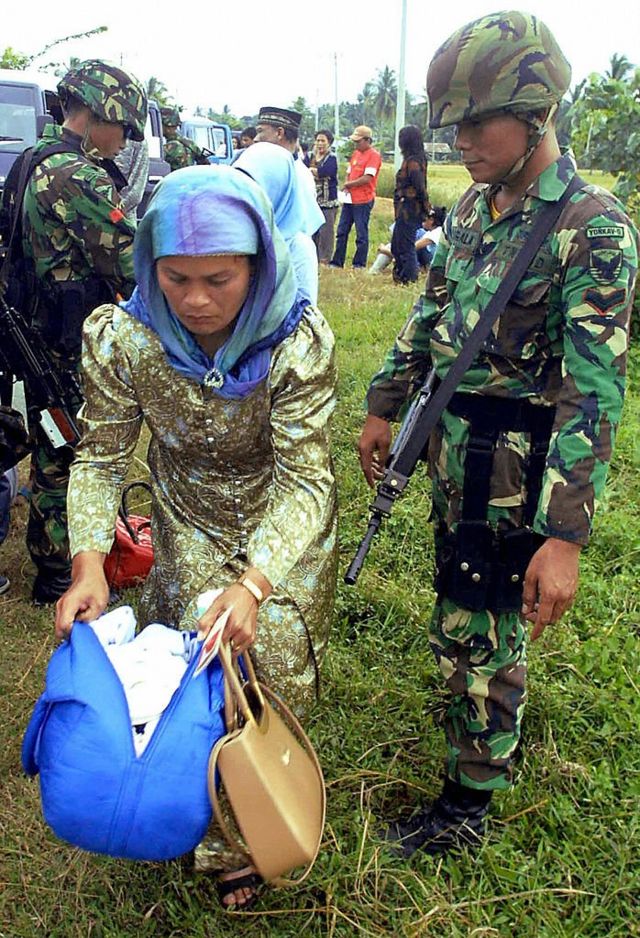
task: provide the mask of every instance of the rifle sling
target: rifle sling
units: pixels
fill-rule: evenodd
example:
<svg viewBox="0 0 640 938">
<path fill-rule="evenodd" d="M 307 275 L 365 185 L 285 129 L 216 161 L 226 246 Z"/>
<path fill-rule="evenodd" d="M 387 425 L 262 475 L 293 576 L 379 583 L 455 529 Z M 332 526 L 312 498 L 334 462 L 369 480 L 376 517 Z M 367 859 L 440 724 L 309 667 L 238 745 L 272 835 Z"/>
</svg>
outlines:
<svg viewBox="0 0 640 938">
<path fill-rule="evenodd" d="M 396 474 L 409 477 L 424 449 L 425 444 L 460 382 L 472 363 L 525 273 L 547 235 L 552 231 L 570 197 L 585 186 L 585 182 L 576 174 L 559 200 L 549 204 L 539 213 L 523 246 L 515 258 L 508 273 L 491 299 L 458 355 L 453 361 L 426 408 L 416 423 L 415 429 L 403 448 L 397 455 L 393 467 Z"/>
</svg>

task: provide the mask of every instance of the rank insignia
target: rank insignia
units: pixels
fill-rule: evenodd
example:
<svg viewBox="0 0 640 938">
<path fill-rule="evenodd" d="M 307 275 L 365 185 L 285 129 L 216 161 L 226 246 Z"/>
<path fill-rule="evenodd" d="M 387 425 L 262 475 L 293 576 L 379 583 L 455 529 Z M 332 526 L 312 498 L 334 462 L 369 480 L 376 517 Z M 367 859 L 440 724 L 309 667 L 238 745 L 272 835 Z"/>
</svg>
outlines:
<svg viewBox="0 0 640 938">
<path fill-rule="evenodd" d="M 607 284 L 615 282 L 619 276 L 622 268 L 622 250 L 618 249 L 614 249 L 594 248 L 589 251 L 590 262 L 589 271 L 596 282 L 600 284 Z"/>
</svg>

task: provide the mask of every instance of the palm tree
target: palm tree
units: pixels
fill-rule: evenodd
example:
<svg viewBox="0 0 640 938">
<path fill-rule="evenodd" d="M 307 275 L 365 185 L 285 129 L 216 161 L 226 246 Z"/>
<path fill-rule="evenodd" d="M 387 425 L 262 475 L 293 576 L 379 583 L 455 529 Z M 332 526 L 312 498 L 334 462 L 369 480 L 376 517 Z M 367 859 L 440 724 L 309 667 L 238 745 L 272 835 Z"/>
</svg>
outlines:
<svg viewBox="0 0 640 938">
<path fill-rule="evenodd" d="M 605 73 L 606 77 L 612 80 L 624 80 L 632 66 L 626 55 L 614 53 L 610 59 L 609 69 Z"/>
<path fill-rule="evenodd" d="M 379 69 L 375 82 L 373 83 L 374 103 L 374 107 L 375 113 L 379 120 L 384 121 L 390 120 L 394 115 L 396 107 L 397 95 L 397 86 L 395 72 L 386 65 L 383 69 Z"/>
<path fill-rule="evenodd" d="M 146 82 L 146 89 L 148 98 L 156 101 L 161 106 L 167 105 L 171 96 L 165 84 L 155 76 L 152 75 Z"/>
</svg>

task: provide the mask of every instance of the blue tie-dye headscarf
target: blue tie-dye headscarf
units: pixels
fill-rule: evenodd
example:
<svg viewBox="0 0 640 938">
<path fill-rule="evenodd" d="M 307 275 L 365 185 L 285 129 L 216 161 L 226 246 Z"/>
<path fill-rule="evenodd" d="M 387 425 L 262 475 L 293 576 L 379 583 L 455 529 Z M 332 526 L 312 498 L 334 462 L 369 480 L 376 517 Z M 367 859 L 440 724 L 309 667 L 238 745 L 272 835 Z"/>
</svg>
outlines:
<svg viewBox="0 0 640 938">
<path fill-rule="evenodd" d="M 194 166 L 171 173 L 158 186 L 137 231 L 134 246 L 134 264 L 137 286 L 130 300 L 122 304 L 124 309 L 158 334 L 170 364 L 180 373 L 228 398 L 242 398 L 251 392 L 268 374 L 271 349 L 292 333 L 302 316 L 306 301 L 297 296 L 296 280 L 287 248 L 275 224 L 269 200 L 260 187 L 246 176 L 226 166 Z M 161 256 L 240 254 L 256 256 L 256 267 L 248 295 L 235 321 L 232 334 L 212 358 L 205 352 L 172 311 L 158 283 L 155 263 Z"/>
</svg>

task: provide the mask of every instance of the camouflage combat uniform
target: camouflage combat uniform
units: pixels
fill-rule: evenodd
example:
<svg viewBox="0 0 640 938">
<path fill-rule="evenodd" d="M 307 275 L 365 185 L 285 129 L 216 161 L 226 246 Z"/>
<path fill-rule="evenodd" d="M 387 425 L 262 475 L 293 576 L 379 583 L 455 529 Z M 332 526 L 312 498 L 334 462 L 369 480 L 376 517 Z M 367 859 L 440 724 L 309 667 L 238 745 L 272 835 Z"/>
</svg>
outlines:
<svg viewBox="0 0 640 938">
<path fill-rule="evenodd" d="M 97 305 L 120 294 L 128 296 L 134 287 L 133 258 L 134 223 L 125 217 L 112 180 L 103 166 L 84 155 L 82 137 L 68 129 L 49 125 L 34 148 L 34 154 L 53 143 L 61 141 L 69 145 L 69 152 L 55 153 L 45 158 L 33 171 L 25 193 L 23 213 L 23 248 L 26 258 L 32 260 L 37 286 L 38 301 L 33 321 L 35 327 L 43 336 L 52 356 L 62 367 L 79 368 L 82 319 Z M 40 577 L 53 579 L 67 575 L 70 569 L 67 529 L 66 501 L 69 467 L 73 454 L 70 446 L 52 450 L 37 428 L 36 445 L 32 460 L 32 494 L 26 542 Z M 57 87 L 63 100 L 71 94 L 102 121 L 123 123 L 131 140 L 143 141 L 147 109 L 146 96 L 140 84 L 116 66 L 93 59 L 70 70 Z M 76 291 L 77 316 L 62 316 L 61 303 L 66 310 L 73 302 L 74 282 L 83 286 Z"/>
<path fill-rule="evenodd" d="M 164 158 L 170 166 L 172 171 L 193 165 L 205 165 L 208 161 L 203 152 L 197 144 L 189 138 L 179 134 L 168 136 L 165 131 Z"/>
<path fill-rule="evenodd" d="M 572 196 L 555 227 L 544 242 L 458 390 L 472 396 L 517 398 L 556 408 L 533 528 L 539 535 L 587 545 L 596 502 L 602 492 L 623 401 L 628 330 L 638 256 L 638 234 L 615 198 L 603 189 L 589 185 Z M 494 221 L 489 207 L 496 187 L 473 185 L 451 210 L 431 267 L 424 295 L 420 297 L 368 393 L 369 413 L 393 421 L 433 364 L 442 378 L 499 285 L 521 245 L 521 238 L 546 203 L 558 200 L 575 174 L 574 162 L 567 154 L 545 169 L 521 198 Z M 512 756 L 517 744 L 525 698 L 526 630 L 519 613 L 472 612 L 440 595 L 430 625 L 430 643 L 452 696 L 446 719 L 449 778 L 470 788 L 490 790 L 509 787 Z M 460 517 L 469 422 L 446 410 L 430 440 L 429 457 L 437 538 L 454 529 Z M 492 525 L 520 526 L 526 497 L 526 461 L 531 439 L 527 432 L 500 433 L 493 460 L 486 520 Z"/>
</svg>

